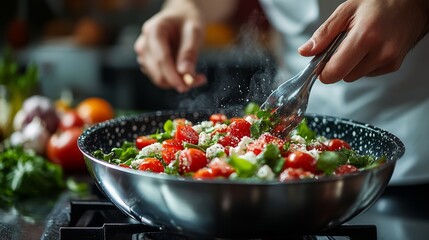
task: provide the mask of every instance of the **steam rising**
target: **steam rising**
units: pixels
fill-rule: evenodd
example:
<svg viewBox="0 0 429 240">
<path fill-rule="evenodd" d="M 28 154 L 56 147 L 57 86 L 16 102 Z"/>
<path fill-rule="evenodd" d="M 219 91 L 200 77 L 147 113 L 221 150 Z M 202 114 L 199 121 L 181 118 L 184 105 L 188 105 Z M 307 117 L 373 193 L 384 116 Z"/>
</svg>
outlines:
<svg viewBox="0 0 429 240">
<path fill-rule="evenodd" d="M 261 37 L 257 23 L 260 16 L 253 15 L 250 22 L 241 28 L 237 37 L 236 44 L 226 51 L 222 51 L 202 53 L 202 60 L 199 64 L 199 71 L 205 73 L 209 81 L 208 85 L 192 91 L 180 97 L 178 107 L 182 109 L 208 109 L 230 111 L 234 112 L 240 115 L 244 106 L 249 102 L 256 102 L 261 104 L 270 93 L 274 82 L 275 65 L 268 49 L 262 45 L 260 41 Z"/>
</svg>

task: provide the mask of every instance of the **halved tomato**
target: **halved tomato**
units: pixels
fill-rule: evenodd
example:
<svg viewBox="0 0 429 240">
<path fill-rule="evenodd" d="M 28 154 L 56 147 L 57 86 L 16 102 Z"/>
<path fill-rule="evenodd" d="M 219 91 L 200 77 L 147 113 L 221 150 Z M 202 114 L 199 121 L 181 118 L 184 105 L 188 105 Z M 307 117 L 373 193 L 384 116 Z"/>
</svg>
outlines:
<svg viewBox="0 0 429 240">
<path fill-rule="evenodd" d="M 198 132 L 191 127 L 192 126 L 184 125 L 178 125 L 176 128 L 176 130 L 174 138 L 181 144 L 185 143 L 183 142 L 194 144 L 198 144 L 199 136 Z"/>
<path fill-rule="evenodd" d="M 192 148 L 188 148 L 180 152 L 179 159 L 179 171 L 181 174 L 189 172 L 195 172 L 202 168 L 207 166 L 208 161 L 206 155 L 204 152 L 198 149 Z"/>
<path fill-rule="evenodd" d="M 157 142 L 157 140 L 149 136 L 145 135 L 137 137 L 135 143 L 137 148 L 140 149 L 141 149 L 147 146 Z"/>
<path fill-rule="evenodd" d="M 159 159 L 155 158 L 145 158 L 140 164 L 138 169 L 144 171 L 148 171 L 158 173 L 164 172 L 164 167 Z"/>
</svg>

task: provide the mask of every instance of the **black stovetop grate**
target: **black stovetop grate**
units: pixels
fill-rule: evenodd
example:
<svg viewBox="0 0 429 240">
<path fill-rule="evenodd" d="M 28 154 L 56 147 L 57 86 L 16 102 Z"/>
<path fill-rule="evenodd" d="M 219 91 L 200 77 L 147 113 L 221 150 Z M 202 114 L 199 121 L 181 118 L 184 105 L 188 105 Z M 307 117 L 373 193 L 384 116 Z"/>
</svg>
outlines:
<svg viewBox="0 0 429 240">
<path fill-rule="evenodd" d="M 77 239 L 88 240 L 147 240 L 190 240 L 194 238 L 164 231 L 160 229 L 142 224 L 130 218 L 118 210 L 111 202 L 103 200 L 79 200 L 70 202 L 70 221 L 68 226 L 60 227 L 60 240 L 73 240 Z M 339 239 L 362 240 L 377 240 L 377 230 L 375 225 L 342 225 L 315 235 L 295 236 L 286 238 L 296 240 L 325 239 Z"/>
</svg>

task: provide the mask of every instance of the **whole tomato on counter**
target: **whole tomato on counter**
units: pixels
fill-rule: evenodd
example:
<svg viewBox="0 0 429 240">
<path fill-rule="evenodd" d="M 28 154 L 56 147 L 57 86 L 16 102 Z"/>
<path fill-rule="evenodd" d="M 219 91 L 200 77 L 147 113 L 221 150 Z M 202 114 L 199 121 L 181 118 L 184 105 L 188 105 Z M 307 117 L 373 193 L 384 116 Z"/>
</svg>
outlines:
<svg viewBox="0 0 429 240">
<path fill-rule="evenodd" d="M 85 99 L 78 103 L 75 109 L 80 118 L 82 118 L 85 123 L 90 125 L 94 124 L 111 119 L 115 116 L 115 112 L 113 107 L 110 102 L 105 99 L 98 97 L 91 97 Z"/>
<path fill-rule="evenodd" d="M 70 172 L 86 170 L 86 166 L 84 160 L 83 155 L 80 151 L 77 145 L 77 140 L 83 131 L 83 127 L 71 127 L 62 131 L 58 131 L 51 136 L 48 142 L 47 147 L 47 157 L 53 162 L 58 164 L 62 166 L 64 170 Z"/>
</svg>

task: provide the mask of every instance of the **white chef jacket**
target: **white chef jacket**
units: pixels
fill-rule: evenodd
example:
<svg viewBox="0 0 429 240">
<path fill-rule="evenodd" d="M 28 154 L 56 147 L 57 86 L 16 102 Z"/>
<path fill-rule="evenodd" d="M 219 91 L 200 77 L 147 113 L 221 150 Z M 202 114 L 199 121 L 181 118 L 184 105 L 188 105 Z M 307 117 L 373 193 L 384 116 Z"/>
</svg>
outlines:
<svg viewBox="0 0 429 240">
<path fill-rule="evenodd" d="M 358 121 L 368 123 L 386 130 L 396 135 L 404 142 L 406 149 L 404 156 L 398 160 L 391 180 L 389 185 L 400 185 L 429 182 L 429 36 L 426 36 L 406 57 L 400 69 L 393 73 L 371 78 L 364 77 L 352 83 L 340 82 L 333 84 L 326 84 L 316 81 L 311 92 L 307 112 L 348 118 Z M 298 1 L 286 0 L 261 0 L 262 5 L 271 23 L 281 35 L 282 54 L 279 60 L 280 70 L 278 79 L 288 79 L 304 68 L 311 59 L 303 57 L 297 53 L 298 47 L 309 39 L 312 34 L 329 16 L 342 1 L 338 0 L 321 1 L 317 0 L 302 0 Z"/>
</svg>

